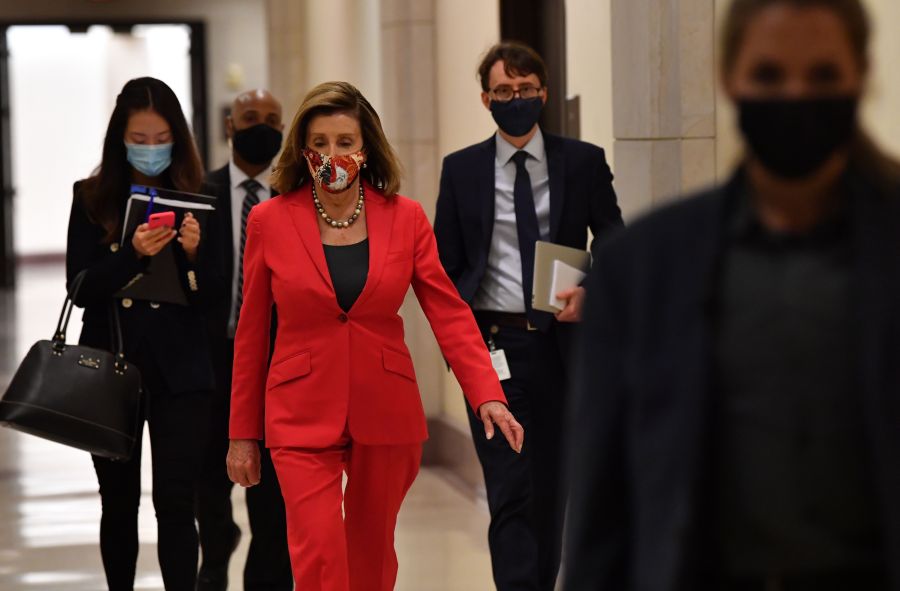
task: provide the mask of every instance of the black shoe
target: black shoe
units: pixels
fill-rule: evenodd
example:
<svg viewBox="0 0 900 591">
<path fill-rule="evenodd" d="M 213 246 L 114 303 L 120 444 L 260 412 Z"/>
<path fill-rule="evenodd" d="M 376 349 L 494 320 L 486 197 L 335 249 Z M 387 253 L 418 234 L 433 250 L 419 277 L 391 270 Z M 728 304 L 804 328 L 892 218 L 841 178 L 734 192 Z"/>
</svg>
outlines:
<svg viewBox="0 0 900 591">
<path fill-rule="evenodd" d="M 202 563 L 198 575 L 196 589 L 198 591 L 227 591 L 228 583 L 228 565 L 231 556 L 237 548 L 241 540 L 242 532 L 238 526 L 235 524 L 232 536 L 232 543 L 228 559 L 226 559 L 224 566 L 216 567 L 208 567 Z"/>
</svg>

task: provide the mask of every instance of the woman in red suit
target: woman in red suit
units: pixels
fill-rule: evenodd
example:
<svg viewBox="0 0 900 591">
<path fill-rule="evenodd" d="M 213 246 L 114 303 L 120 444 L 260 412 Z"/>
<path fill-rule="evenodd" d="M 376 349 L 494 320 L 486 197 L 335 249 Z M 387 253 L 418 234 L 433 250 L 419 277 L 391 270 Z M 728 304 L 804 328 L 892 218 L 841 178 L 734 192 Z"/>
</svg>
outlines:
<svg viewBox="0 0 900 591">
<path fill-rule="evenodd" d="M 506 400 L 473 317 L 441 266 L 432 229 L 420 204 L 398 195 L 400 163 L 385 137 L 378 116 L 360 92 L 348 83 L 321 84 L 308 94 L 294 120 L 283 154 L 274 172 L 274 185 L 283 195 L 253 208 L 245 224 L 246 242 L 243 255 L 243 301 L 236 335 L 228 461 L 229 476 L 238 484 L 249 487 L 259 482 L 258 439 L 266 437 L 286 503 L 290 554 L 298 591 L 387 591 L 393 588 L 398 569 L 392 539 L 400 506 L 417 473 L 426 432 L 425 417 L 399 310 L 411 285 L 471 406 L 484 421 L 487 438 L 493 437 L 497 425 L 515 452 L 520 452 L 525 434 L 505 405 Z M 269 330 L 273 305 L 277 312 L 277 336 L 269 366 Z M 346 491 L 342 493 L 342 473 L 348 476 Z"/>
</svg>

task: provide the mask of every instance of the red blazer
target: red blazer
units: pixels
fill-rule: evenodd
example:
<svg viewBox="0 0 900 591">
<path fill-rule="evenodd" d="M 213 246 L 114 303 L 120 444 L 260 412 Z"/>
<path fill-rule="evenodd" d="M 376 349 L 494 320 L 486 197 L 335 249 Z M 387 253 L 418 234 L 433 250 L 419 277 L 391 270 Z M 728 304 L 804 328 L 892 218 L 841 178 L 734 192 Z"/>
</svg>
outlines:
<svg viewBox="0 0 900 591">
<path fill-rule="evenodd" d="M 487 401 L 507 402 L 470 308 L 464 303 L 441 265 L 432 228 L 420 204 L 404 197 L 388 198 L 367 184 L 365 205 L 370 254 L 368 278 L 360 297 L 346 315 L 339 307 L 329 274 L 309 185 L 256 206 L 249 216 L 244 259 L 243 303 L 236 335 L 230 425 L 231 439 L 265 439 L 269 447 L 325 447 L 336 444 L 348 426 L 351 439 L 367 445 L 415 444 L 427 438 L 426 422 L 412 361 L 404 340 L 404 325 L 398 313 L 411 284 L 441 348 L 474 410 Z M 273 302 L 277 309 L 278 325 L 273 359 L 268 367 L 270 316 Z"/>
</svg>

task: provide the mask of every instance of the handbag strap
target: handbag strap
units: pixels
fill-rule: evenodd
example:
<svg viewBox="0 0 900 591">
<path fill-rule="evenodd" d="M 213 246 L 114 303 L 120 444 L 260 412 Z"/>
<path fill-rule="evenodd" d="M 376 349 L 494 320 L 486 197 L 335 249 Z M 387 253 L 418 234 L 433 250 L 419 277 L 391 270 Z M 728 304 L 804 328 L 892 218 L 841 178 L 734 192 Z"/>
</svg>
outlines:
<svg viewBox="0 0 900 591">
<path fill-rule="evenodd" d="M 60 352 L 65 348 L 67 330 L 74 303 L 89 269 L 84 269 L 75 276 L 70 285 L 60 314 L 53 340 L 53 347 Z M 116 358 L 117 370 L 120 362 L 124 360 L 124 344 L 118 308 L 113 301 L 110 306 L 112 321 L 113 352 Z"/>
<path fill-rule="evenodd" d="M 112 333 L 112 343 L 117 359 L 124 359 L 124 341 L 122 331 L 119 310 L 115 301 L 110 305 L 110 310 Z"/>
<path fill-rule="evenodd" d="M 84 269 L 76 275 L 67 289 L 67 293 L 59 318 L 53 338 L 54 346 L 65 346 L 66 334 L 75 298 L 76 299 L 82 284 L 87 274 L 88 270 Z"/>
</svg>

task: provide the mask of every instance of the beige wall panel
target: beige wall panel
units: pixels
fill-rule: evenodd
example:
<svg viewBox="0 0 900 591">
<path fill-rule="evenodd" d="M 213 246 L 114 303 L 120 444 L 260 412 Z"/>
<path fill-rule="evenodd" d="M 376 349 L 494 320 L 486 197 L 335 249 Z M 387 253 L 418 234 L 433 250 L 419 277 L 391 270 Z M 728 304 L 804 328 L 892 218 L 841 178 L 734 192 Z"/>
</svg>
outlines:
<svg viewBox="0 0 900 591">
<path fill-rule="evenodd" d="M 567 93 L 569 97 L 580 96 L 580 136 L 582 140 L 601 146 L 606 150 L 609 163 L 615 173 L 614 152 L 611 35 L 611 0 L 566 0 L 567 70 Z"/>
<path fill-rule="evenodd" d="M 499 0 L 436 0 L 435 9 L 437 151 L 439 161 L 447 154 L 488 138 L 497 129 L 489 113 L 480 103 L 480 88 L 476 75 L 478 63 L 488 48 L 499 40 Z M 461 390 L 455 377 L 443 367 L 442 371 L 443 389 L 442 413 L 454 424 L 466 428 L 467 418 Z"/>
<path fill-rule="evenodd" d="M 496 127 L 490 114 L 482 105 L 480 99 L 480 88 L 476 75 L 477 66 L 486 50 L 499 40 L 499 0 L 435 0 L 435 23 L 438 155 L 440 159 L 452 152 L 487 138 L 495 131 Z"/>
<path fill-rule="evenodd" d="M 681 163 L 681 192 L 686 193 L 691 193 L 708 188 L 717 182 L 716 151 L 716 140 L 712 138 L 689 138 L 681 141 L 680 151 Z"/>
<path fill-rule="evenodd" d="M 677 138 L 681 133 L 681 89 L 679 83 L 678 0 L 612 0 L 612 38 L 614 129 L 617 139 Z"/>
<path fill-rule="evenodd" d="M 869 99 L 865 107 L 864 120 L 867 128 L 880 145 L 896 157 L 900 159 L 900 2 L 896 0 L 866 0 L 866 4 L 870 12 L 874 27 L 872 66 L 872 76 Z"/>
<path fill-rule="evenodd" d="M 658 202 L 680 193 L 682 169 L 680 149 L 681 140 L 617 140 L 615 144 L 616 172 L 620 208 L 627 223 L 647 211 Z"/>
<path fill-rule="evenodd" d="M 690 138 L 713 138 L 716 133 L 716 88 L 714 42 L 715 23 L 714 10 L 714 0 L 680 0 L 679 68 L 681 95 L 681 137 Z"/>
</svg>

